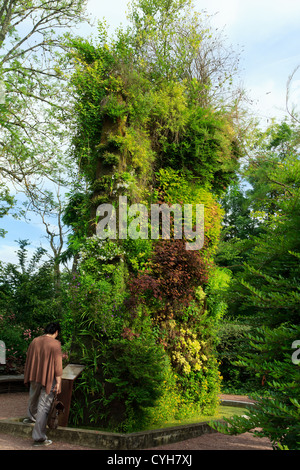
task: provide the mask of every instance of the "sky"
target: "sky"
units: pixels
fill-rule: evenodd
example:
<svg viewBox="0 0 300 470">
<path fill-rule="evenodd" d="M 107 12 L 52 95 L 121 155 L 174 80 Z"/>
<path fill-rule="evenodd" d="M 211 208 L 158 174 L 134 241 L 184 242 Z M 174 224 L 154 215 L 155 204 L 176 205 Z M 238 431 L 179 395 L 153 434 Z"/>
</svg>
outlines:
<svg viewBox="0 0 300 470">
<path fill-rule="evenodd" d="M 286 115 L 285 108 L 286 86 L 288 78 L 300 63 L 300 0 L 222 0 L 194 0 L 195 9 L 213 15 L 211 22 L 212 26 L 223 30 L 229 44 L 237 51 L 241 51 L 241 69 L 239 75 L 240 82 L 252 102 L 250 111 L 261 120 L 262 125 L 267 125 L 271 118 L 281 119 Z M 17 262 L 16 253 L 18 246 L 15 241 L 19 239 L 29 239 L 31 243 L 29 255 L 39 246 L 47 247 L 44 230 L 42 225 L 37 217 L 32 217 L 30 223 L 14 220 L 10 215 L 0 220 L 0 226 L 9 232 L 4 239 L 0 239 L 0 260 L 6 262 Z M 126 25 L 127 0 L 88 0 L 88 11 L 95 23 L 94 28 L 84 25 L 76 32 L 82 35 L 97 34 L 96 24 L 98 20 L 106 19 L 112 31 L 121 24 Z M 300 70 L 294 76 L 291 98 L 291 103 L 297 105 L 300 98 Z"/>
<path fill-rule="evenodd" d="M 204 11 L 213 16 L 210 23 L 218 28 L 223 30 L 234 50 L 242 50 L 240 76 L 242 83 L 253 103 L 253 112 L 266 122 L 271 117 L 285 116 L 285 104 L 286 84 L 289 76 L 300 63 L 300 0 L 236 0 L 194 0 L 195 10 L 200 12 Z M 105 17 L 113 30 L 121 23 L 126 25 L 127 0 L 111 0 L 107 2 L 96 0 L 88 0 L 88 11 L 95 18 L 101 19 Z M 300 73 L 295 78 L 295 85 L 300 85 Z"/>
</svg>

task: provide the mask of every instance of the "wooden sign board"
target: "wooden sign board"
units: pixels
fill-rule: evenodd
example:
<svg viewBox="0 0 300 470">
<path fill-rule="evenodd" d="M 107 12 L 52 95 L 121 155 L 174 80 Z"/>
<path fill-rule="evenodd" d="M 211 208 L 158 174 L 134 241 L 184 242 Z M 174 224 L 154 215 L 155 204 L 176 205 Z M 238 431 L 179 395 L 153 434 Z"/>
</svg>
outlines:
<svg viewBox="0 0 300 470">
<path fill-rule="evenodd" d="M 63 370 L 62 381 L 62 385 L 61 392 L 57 398 L 64 404 L 65 408 L 64 413 L 59 416 L 58 424 L 65 427 L 68 425 L 68 421 L 71 402 L 72 396 L 73 384 L 74 380 L 78 377 L 83 370 L 84 370 L 85 366 L 78 364 L 68 364 Z"/>
<path fill-rule="evenodd" d="M 75 380 L 80 373 L 84 370 L 85 366 L 77 364 L 68 364 L 63 370 L 63 372 L 62 379 L 71 380 Z"/>
</svg>

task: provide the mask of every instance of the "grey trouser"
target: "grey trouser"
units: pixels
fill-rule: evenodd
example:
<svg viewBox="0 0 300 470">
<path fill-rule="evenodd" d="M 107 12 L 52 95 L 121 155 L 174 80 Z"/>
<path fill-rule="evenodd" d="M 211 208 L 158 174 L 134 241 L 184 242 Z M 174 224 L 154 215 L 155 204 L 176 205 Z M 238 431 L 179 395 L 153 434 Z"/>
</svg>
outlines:
<svg viewBox="0 0 300 470">
<path fill-rule="evenodd" d="M 49 394 L 46 393 L 46 388 L 39 383 L 35 382 L 30 382 L 30 386 L 28 408 L 28 416 L 31 420 L 35 422 L 34 429 L 33 427 L 32 437 L 34 441 L 43 441 L 47 439 L 46 433 L 46 429 L 48 416 L 54 396 L 53 389 L 55 385 L 55 379 Z"/>
</svg>

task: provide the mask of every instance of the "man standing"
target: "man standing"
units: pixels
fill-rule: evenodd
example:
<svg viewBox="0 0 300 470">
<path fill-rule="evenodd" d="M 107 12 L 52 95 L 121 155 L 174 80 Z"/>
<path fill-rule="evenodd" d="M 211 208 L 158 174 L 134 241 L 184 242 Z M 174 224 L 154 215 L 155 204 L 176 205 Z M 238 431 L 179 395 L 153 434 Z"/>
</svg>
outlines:
<svg viewBox="0 0 300 470">
<path fill-rule="evenodd" d="M 43 335 L 38 337 L 33 340 L 28 349 L 24 373 L 24 384 L 30 383 L 28 410 L 28 417 L 23 422 L 27 423 L 31 422 L 35 422 L 32 435 L 35 446 L 52 444 L 52 441 L 47 438 L 46 433 L 46 428 L 48 416 L 55 394 L 61 393 L 62 363 L 61 343 L 56 339 L 60 331 L 60 325 L 57 323 L 51 323 L 45 327 Z"/>
</svg>

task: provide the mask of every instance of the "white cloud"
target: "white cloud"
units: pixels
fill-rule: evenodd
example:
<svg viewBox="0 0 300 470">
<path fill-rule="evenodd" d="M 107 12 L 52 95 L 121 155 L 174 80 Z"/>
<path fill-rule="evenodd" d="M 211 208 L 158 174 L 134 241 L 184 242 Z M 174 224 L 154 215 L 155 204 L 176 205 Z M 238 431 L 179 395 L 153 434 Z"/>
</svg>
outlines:
<svg viewBox="0 0 300 470">
<path fill-rule="evenodd" d="M 114 29 L 120 25 L 121 23 L 125 24 L 127 20 L 126 19 L 127 6 L 128 2 L 125 0 L 113 0 L 105 1 L 93 0 L 89 0 L 87 6 L 88 11 L 95 20 L 102 20 L 104 17 L 107 21 L 108 25 Z"/>
<path fill-rule="evenodd" d="M 16 243 L 12 244 L 13 243 L 6 243 L 8 244 L 3 244 L 0 248 L 0 258 L 1 262 L 6 263 L 18 264 L 18 262 L 17 251 L 19 247 Z M 27 247 L 28 255 L 27 259 L 31 259 L 32 256 L 36 249 L 32 246 L 28 246 L 30 247 Z"/>
<path fill-rule="evenodd" d="M 226 26 L 226 29 L 230 29 L 238 20 L 239 4 L 239 0 L 229 0 L 225 2 L 222 0 L 213 0 L 209 1 L 195 0 L 194 4 L 197 11 L 207 10 L 208 14 L 214 15 L 213 24 L 217 27 L 221 29 Z"/>
<path fill-rule="evenodd" d="M 275 118 L 279 121 L 283 119 L 286 115 L 285 102 L 285 92 L 284 87 L 279 87 L 277 83 L 271 78 L 261 82 L 258 81 L 254 82 L 252 87 L 248 91 L 249 98 L 253 98 L 253 103 L 250 107 L 250 110 L 253 115 L 260 119 L 261 125 L 264 127 L 270 123 L 271 118 Z"/>
<path fill-rule="evenodd" d="M 226 25 L 226 27 L 235 38 L 242 42 L 244 38 L 251 42 L 258 42 L 271 36 L 274 38 L 283 30 L 293 28 L 299 28 L 300 10 L 300 2 L 297 0 L 286 0 L 283 4 L 282 0 L 230 0 L 225 2 L 224 0 L 196 0 L 195 5 L 199 8 L 206 8 L 211 12 L 218 11 L 217 22 L 221 25 Z"/>
</svg>

